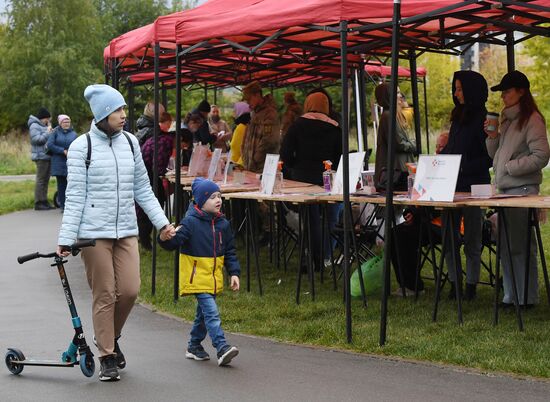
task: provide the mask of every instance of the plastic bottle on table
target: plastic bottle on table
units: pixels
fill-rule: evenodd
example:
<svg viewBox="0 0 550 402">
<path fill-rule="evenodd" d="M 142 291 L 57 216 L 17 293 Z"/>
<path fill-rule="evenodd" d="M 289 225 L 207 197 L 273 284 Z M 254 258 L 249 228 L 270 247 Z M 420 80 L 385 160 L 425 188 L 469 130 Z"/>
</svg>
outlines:
<svg viewBox="0 0 550 402">
<path fill-rule="evenodd" d="M 273 193 L 276 194 L 281 194 L 283 189 L 283 173 L 282 171 L 283 163 L 284 162 L 280 161 L 278 163 L 276 177 L 275 175 L 275 180 L 273 189 Z"/>
<path fill-rule="evenodd" d="M 416 163 L 408 163 L 406 164 L 408 171 L 407 185 L 408 189 L 408 199 L 412 199 L 414 183 L 415 179 L 416 169 Z"/>
<path fill-rule="evenodd" d="M 323 161 L 323 162 L 325 170 L 323 173 L 323 185 L 325 192 L 331 193 L 330 192 L 332 191 L 332 187 L 334 178 L 334 172 L 331 168 L 333 163 L 329 160 L 327 160 Z"/>
</svg>

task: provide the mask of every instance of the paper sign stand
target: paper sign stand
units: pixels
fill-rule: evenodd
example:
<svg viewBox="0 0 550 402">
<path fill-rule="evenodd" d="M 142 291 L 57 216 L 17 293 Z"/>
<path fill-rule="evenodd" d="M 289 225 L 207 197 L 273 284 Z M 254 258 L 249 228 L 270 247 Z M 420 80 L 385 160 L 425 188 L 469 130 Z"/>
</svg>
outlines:
<svg viewBox="0 0 550 402">
<path fill-rule="evenodd" d="M 223 184 L 227 184 L 227 180 L 229 172 L 230 172 L 231 160 L 232 153 L 230 149 L 227 154 L 227 157 L 224 169 L 223 176 Z"/>
<path fill-rule="evenodd" d="M 208 177 L 207 175 L 208 180 L 213 180 L 217 170 L 221 155 L 221 148 L 216 148 L 212 156 L 208 170 Z"/>
<path fill-rule="evenodd" d="M 261 194 L 272 195 L 276 176 L 279 158 L 279 154 L 266 154 L 266 156 L 263 170 L 262 175 L 260 191 Z"/>
<path fill-rule="evenodd" d="M 413 189 L 412 200 L 427 201 L 434 201 L 453 202 L 461 159 L 461 155 L 420 155 L 418 162 Z"/>
<path fill-rule="evenodd" d="M 357 183 L 360 177 L 363 166 L 363 161 L 365 157 L 366 152 L 357 152 L 348 154 L 349 162 L 349 192 L 351 193 L 355 192 Z M 339 162 L 338 167 L 332 189 L 330 194 L 343 194 L 343 158 L 341 155 Z"/>
</svg>

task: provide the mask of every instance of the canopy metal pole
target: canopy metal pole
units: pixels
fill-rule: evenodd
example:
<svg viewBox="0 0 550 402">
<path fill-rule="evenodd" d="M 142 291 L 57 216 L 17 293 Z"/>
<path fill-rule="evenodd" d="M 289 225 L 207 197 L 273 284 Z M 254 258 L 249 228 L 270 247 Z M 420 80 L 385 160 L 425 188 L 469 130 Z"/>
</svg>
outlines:
<svg viewBox="0 0 550 402">
<path fill-rule="evenodd" d="M 159 125 L 159 102 L 160 98 L 159 89 L 159 61 L 160 47 L 159 42 L 155 43 L 154 64 L 154 127 L 153 166 L 153 181 L 152 185 L 154 194 L 158 199 L 158 140 L 160 128 Z M 157 240 L 156 242 L 157 233 L 156 228 L 153 228 L 153 239 L 152 262 L 152 295 L 155 295 L 156 289 L 156 268 L 157 246 Z"/>
<path fill-rule="evenodd" d="M 182 212 L 182 207 L 181 203 L 182 197 L 182 189 L 180 184 L 181 180 L 181 136 L 182 132 L 181 123 L 181 113 L 182 88 L 181 81 L 181 58 L 180 54 L 181 50 L 181 45 L 177 45 L 176 54 L 176 139 L 175 178 L 175 188 L 174 193 L 175 203 L 174 212 L 176 225 L 180 223 Z M 179 297 L 179 250 L 174 251 L 174 290 L 173 295 L 174 301 L 177 301 Z"/>
<path fill-rule="evenodd" d="M 423 82 L 424 107 L 425 126 L 426 134 L 426 142 L 427 152 L 429 155 L 430 151 L 429 132 L 428 107 L 427 90 L 427 88 L 426 77 L 424 77 Z"/>
<path fill-rule="evenodd" d="M 128 102 L 128 112 L 129 128 L 130 132 L 134 133 L 135 131 L 135 113 L 134 109 L 135 107 L 134 103 L 135 99 L 135 93 L 133 84 L 129 83 L 127 84 Z"/>
<path fill-rule="evenodd" d="M 515 59 L 514 38 L 514 32 L 512 31 L 506 33 L 506 39 L 507 61 L 507 66 L 508 72 L 514 71 L 515 69 Z"/>
<path fill-rule="evenodd" d="M 359 69 L 353 69 L 352 79 L 353 95 L 356 117 L 355 121 L 357 132 L 356 138 L 357 144 L 357 152 L 364 152 L 363 135 L 363 126 L 361 123 L 362 118 L 361 113 L 359 93 L 360 93 L 359 84 L 360 86 L 359 77 Z"/>
<path fill-rule="evenodd" d="M 165 85 L 163 84 L 161 88 L 161 100 L 163 106 L 164 106 L 166 112 L 167 108 L 167 89 Z"/>
<path fill-rule="evenodd" d="M 393 172 L 394 160 L 394 142 L 393 140 L 396 136 L 396 127 L 397 121 L 396 117 L 397 107 L 398 65 L 400 28 L 399 24 L 400 20 L 400 0 L 394 0 L 392 27 L 392 54 L 390 106 L 390 114 L 388 146 L 387 159 L 387 172 Z M 386 197 L 384 247 L 384 280 L 382 296 L 381 312 L 380 335 L 379 343 L 382 347 L 386 341 L 387 317 L 387 308 L 390 283 L 390 276 L 392 245 L 392 228 L 394 219 L 393 206 L 393 186 L 392 173 L 389 173 L 387 182 Z"/>
<path fill-rule="evenodd" d="M 368 127 L 366 123 L 366 94 L 365 71 L 365 64 L 363 60 L 361 60 L 359 66 L 358 75 L 359 87 L 358 85 L 359 93 L 358 92 L 359 101 L 360 117 L 359 122 L 363 136 L 363 146 L 367 156 L 365 162 L 366 169 L 368 170 L 368 162 L 369 158 L 368 145 Z"/>
<path fill-rule="evenodd" d="M 350 282 L 349 245 L 349 238 L 351 217 L 349 216 L 350 210 L 349 206 L 350 202 L 349 190 L 349 144 L 348 95 L 347 36 L 348 26 L 346 21 L 340 21 L 341 59 L 341 91 L 342 117 L 342 147 L 343 179 L 343 198 L 344 246 L 343 255 L 345 304 L 346 326 L 346 336 L 348 344 L 352 342 L 352 328 L 351 305 Z"/>
<path fill-rule="evenodd" d="M 411 77 L 411 83 L 413 106 L 414 125 L 415 135 L 417 153 L 419 156 L 422 152 L 421 138 L 420 115 L 419 100 L 418 89 L 416 55 L 414 50 L 409 50 L 409 62 Z"/>
<path fill-rule="evenodd" d="M 118 59 L 114 58 L 112 60 L 112 72 L 111 76 L 112 80 L 112 87 L 118 90 L 119 85 L 118 84 L 118 77 L 117 60 Z"/>
</svg>

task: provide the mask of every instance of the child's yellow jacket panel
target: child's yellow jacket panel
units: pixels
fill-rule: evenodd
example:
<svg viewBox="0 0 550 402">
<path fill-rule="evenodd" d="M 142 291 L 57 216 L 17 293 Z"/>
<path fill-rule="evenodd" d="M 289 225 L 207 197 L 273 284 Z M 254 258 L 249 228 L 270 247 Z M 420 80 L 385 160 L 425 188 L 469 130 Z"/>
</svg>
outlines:
<svg viewBox="0 0 550 402">
<path fill-rule="evenodd" d="M 185 295 L 202 293 L 219 294 L 223 289 L 223 273 L 224 257 L 197 257 L 184 254 L 180 254 L 179 281 L 179 289 L 181 295 Z"/>
</svg>

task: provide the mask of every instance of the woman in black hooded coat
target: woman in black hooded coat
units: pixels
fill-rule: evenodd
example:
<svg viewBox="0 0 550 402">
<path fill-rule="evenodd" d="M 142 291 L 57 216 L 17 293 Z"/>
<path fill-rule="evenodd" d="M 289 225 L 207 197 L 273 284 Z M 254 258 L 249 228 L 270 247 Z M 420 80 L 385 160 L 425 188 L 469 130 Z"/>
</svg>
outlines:
<svg viewBox="0 0 550 402">
<path fill-rule="evenodd" d="M 485 142 L 484 122 L 486 118 L 487 110 L 485 106 L 488 95 L 488 87 L 485 78 L 479 73 L 472 71 L 456 71 L 453 76 L 452 91 L 455 107 L 451 113 L 451 124 L 448 142 L 440 154 L 458 154 L 462 155 L 456 188 L 457 192 L 471 192 L 471 185 L 478 184 L 490 184 L 489 169 L 493 162 L 488 154 Z M 464 217 L 464 250 L 466 257 L 466 279 L 465 300 L 472 300 L 476 294 L 476 285 L 479 280 L 481 257 L 483 216 L 480 208 L 476 207 L 459 208 L 453 212 L 455 235 L 458 240 L 461 217 Z M 461 272 L 461 261 L 458 247 L 454 250 L 458 267 L 454 266 L 450 244 L 448 244 L 446 258 L 451 286 L 449 298 L 453 299 L 456 295 L 456 271 Z"/>
</svg>

